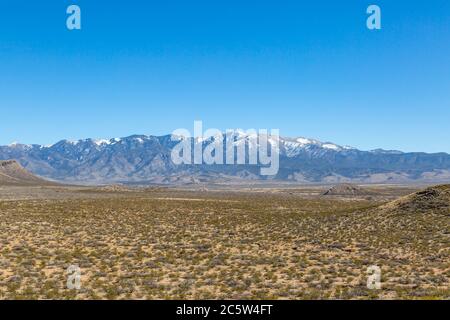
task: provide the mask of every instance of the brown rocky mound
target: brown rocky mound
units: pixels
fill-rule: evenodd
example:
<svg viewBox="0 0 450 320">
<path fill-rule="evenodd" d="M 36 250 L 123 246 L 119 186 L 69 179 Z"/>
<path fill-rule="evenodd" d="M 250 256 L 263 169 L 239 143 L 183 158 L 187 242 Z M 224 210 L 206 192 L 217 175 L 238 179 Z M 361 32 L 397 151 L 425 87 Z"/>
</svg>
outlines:
<svg viewBox="0 0 450 320">
<path fill-rule="evenodd" d="M 329 189 L 325 192 L 322 194 L 328 196 L 334 195 L 345 196 L 350 196 L 367 195 L 368 193 L 362 188 L 356 185 L 350 184 L 341 184 L 334 186 Z"/>
<path fill-rule="evenodd" d="M 28 171 L 20 165 L 17 161 L 13 160 L 8 160 L 4 161 L 0 161 L 0 185 L 34 185 L 51 184 L 51 183 L 41 178 L 36 176 Z"/>
<path fill-rule="evenodd" d="M 427 212 L 438 213 L 442 213 L 446 215 L 450 215 L 450 184 L 442 185 L 431 187 L 388 203 L 380 207 L 381 209 L 393 212 L 416 213 L 423 213 Z"/>
</svg>

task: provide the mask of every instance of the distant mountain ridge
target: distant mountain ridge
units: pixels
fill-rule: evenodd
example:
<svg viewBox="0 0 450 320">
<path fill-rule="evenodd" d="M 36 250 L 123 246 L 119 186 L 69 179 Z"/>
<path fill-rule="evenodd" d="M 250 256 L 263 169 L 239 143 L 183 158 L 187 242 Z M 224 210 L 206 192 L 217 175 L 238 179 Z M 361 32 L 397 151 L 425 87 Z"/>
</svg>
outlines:
<svg viewBox="0 0 450 320">
<path fill-rule="evenodd" d="M 259 174 L 259 165 L 175 165 L 171 160 L 171 150 L 178 142 L 172 140 L 170 135 L 160 136 L 133 135 L 128 137 L 105 140 L 88 139 L 75 141 L 62 140 L 50 146 L 15 144 L 0 147 L 0 159 L 6 160 L 15 159 L 28 170 L 40 176 L 66 182 L 95 183 L 147 183 L 170 184 L 199 183 L 253 180 L 268 180 L 289 181 L 300 183 L 337 183 L 348 182 L 371 183 L 432 182 L 441 182 L 450 181 L 450 155 L 446 153 L 437 153 L 431 154 L 418 152 L 410 153 L 383 150 L 363 151 L 351 147 L 305 138 L 280 138 L 280 170 L 276 176 L 265 177 Z M 239 133 L 234 143 L 246 142 L 247 147 L 253 143 L 247 134 Z M 192 144 L 203 143 L 203 148 L 210 142 L 191 139 Z"/>
</svg>

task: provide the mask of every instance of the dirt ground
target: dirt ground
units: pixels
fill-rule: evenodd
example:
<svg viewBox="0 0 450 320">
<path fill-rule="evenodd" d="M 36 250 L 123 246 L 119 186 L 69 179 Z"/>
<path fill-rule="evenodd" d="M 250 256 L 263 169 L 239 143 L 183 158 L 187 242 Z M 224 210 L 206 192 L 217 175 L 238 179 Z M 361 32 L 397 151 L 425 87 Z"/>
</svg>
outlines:
<svg viewBox="0 0 450 320">
<path fill-rule="evenodd" d="M 368 186 L 366 195 L 350 196 L 322 196 L 327 186 L 276 188 L 272 187 L 200 189 L 196 190 L 160 188 L 139 189 L 44 186 L 40 187 L 0 186 L 0 299 L 450 299 L 450 220 L 448 215 L 422 210 L 407 213 L 386 211 L 379 208 L 382 204 L 418 190 L 413 186 Z M 381 268 L 381 290 L 372 290 L 367 287 L 368 276 L 367 269 L 373 266 Z M 67 288 L 73 274 L 67 271 L 70 266 L 80 267 L 80 288 Z"/>
</svg>

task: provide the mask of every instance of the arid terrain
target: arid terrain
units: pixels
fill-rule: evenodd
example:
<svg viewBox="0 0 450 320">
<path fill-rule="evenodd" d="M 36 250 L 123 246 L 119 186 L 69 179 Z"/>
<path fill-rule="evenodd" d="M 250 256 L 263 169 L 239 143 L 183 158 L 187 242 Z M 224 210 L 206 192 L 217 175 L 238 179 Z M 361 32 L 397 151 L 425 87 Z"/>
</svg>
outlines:
<svg viewBox="0 0 450 320">
<path fill-rule="evenodd" d="M 121 186 L 87 187 L 48 185 L 21 185 L 2 184 L 0 188 L 0 299 L 450 299 L 450 185 L 425 189 L 412 186 L 366 186 L 354 187 L 346 185 L 331 188 L 327 186 L 293 187 L 257 187 L 247 188 L 227 187 L 210 189 L 130 188 Z M 382 271 L 382 290 L 368 290 L 366 269 L 377 265 Z M 67 267 L 78 265 L 81 272 L 81 286 L 79 290 L 67 288 Z"/>
</svg>

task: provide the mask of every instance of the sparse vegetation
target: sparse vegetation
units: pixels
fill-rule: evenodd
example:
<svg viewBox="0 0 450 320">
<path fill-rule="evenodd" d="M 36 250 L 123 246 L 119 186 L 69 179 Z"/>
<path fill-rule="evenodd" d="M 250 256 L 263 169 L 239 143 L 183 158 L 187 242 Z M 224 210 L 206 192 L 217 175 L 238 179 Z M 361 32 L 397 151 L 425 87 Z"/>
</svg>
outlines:
<svg viewBox="0 0 450 320">
<path fill-rule="evenodd" d="M 112 191 L 89 189 L 82 192 L 47 187 L 46 196 L 4 201 L 0 201 L 0 298 L 5 299 L 393 299 L 450 299 L 449 217 L 441 212 L 416 210 L 407 214 L 378 207 L 382 200 L 345 199 L 302 196 L 292 192 L 204 192 L 172 190 Z M 382 291 L 367 290 L 367 266 L 376 265 L 382 267 Z M 80 291 L 66 289 L 67 271 L 69 265 L 80 265 L 82 274 Z"/>
</svg>

